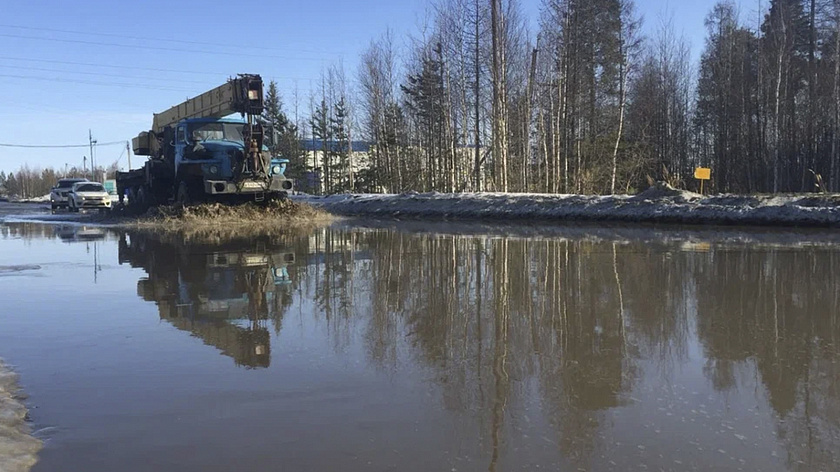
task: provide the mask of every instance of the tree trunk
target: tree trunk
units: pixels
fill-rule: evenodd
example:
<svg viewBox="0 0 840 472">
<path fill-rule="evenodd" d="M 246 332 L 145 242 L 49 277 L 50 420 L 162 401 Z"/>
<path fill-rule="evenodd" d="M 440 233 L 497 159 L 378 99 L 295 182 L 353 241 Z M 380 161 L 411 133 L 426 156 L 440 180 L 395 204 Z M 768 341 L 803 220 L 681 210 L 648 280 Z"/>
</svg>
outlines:
<svg viewBox="0 0 840 472">
<path fill-rule="evenodd" d="M 783 68 L 783 44 L 779 47 L 777 65 L 776 90 L 774 112 L 774 144 L 773 181 L 773 193 L 778 192 L 779 186 L 779 172 L 780 150 L 781 141 L 780 136 L 780 116 L 781 88 Z M 784 25 L 782 36 L 784 39 Z"/>
<path fill-rule="evenodd" d="M 627 61 L 625 57 L 625 50 L 623 42 L 619 46 L 620 61 L 619 68 L 619 123 L 616 141 L 613 151 L 612 161 L 611 194 L 615 194 L 617 167 L 617 156 L 622 136 L 624 121 L 626 97 L 626 83 L 627 71 L 626 69 Z"/>
<path fill-rule="evenodd" d="M 831 165 L 831 186 L 834 192 L 840 191 L 840 169 L 838 169 L 838 160 L 840 160 L 838 145 L 838 139 L 840 139 L 840 1 L 835 0 L 834 4 L 835 8 L 835 29 L 834 33 L 835 37 L 834 66 L 833 109 L 833 121 Z"/>
<path fill-rule="evenodd" d="M 500 9 L 500 0 L 491 0 L 492 61 L 493 93 L 493 144 L 494 166 L 496 170 L 496 189 L 504 192 L 508 192 L 507 167 L 507 142 L 505 81 L 506 71 L 505 43 L 502 37 L 504 31 L 502 25 L 503 21 Z"/>
<path fill-rule="evenodd" d="M 816 90 L 816 62 L 815 58 L 816 38 L 815 17 L 816 7 L 815 0 L 811 0 L 810 5 L 809 30 L 808 83 L 808 114 L 807 133 L 806 137 L 807 143 L 807 166 L 815 172 L 819 169 L 815 165 L 816 142 L 815 131 L 815 124 Z M 803 171 L 803 180 L 805 174 Z"/>
<path fill-rule="evenodd" d="M 530 135 L 532 114 L 533 102 L 533 90 L 536 74 L 536 69 L 538 54 L 538 49 L 535 47 L 532 52 L 530 71 L 527 92 L 526 109 L 524 119 L 524 132 L 523 139 L 524 143 L 523 162 L 523 191 L 530 191 L 529 180 L 529 175 L 528 170 L 531 163 L 531 157 Z"/>
<path fill-rule="evenodd" d="M 482 192 L 483 188 L 483 182 L 481 174 L 481 166 L 480 149 L 481 145 L 480 128 L 480 31 L 480 15 L 479 0 L 475 0 L 475 53 L 474 60 L 475 64 L 474 103 L 474 167 L 474 191 Z"/>
</svg>

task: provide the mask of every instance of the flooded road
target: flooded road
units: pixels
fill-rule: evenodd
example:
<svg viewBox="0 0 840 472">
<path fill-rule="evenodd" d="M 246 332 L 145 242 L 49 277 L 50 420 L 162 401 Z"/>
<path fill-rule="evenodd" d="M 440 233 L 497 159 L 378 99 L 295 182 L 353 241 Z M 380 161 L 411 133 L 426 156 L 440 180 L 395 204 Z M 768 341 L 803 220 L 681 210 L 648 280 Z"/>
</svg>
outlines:
<svg viewBox="0 0 840 472">
<path fill-rule="evenodd" d="M 729 233 L 656 230 L 611 231 L 584 227 L 554 230 L 517 230 L 429 224 L 345 226 L 303 234 L 207 242 L 86 227 L 9 223 L 0 227 L 0 290 L 0 355 L 20 376 L 35 435 L 45 442 L 34 471 L 259 470 L 320 471 L 712 470 L 831 471 L 840 465 L 840 244 L 833 232 Z"/>
</svg>

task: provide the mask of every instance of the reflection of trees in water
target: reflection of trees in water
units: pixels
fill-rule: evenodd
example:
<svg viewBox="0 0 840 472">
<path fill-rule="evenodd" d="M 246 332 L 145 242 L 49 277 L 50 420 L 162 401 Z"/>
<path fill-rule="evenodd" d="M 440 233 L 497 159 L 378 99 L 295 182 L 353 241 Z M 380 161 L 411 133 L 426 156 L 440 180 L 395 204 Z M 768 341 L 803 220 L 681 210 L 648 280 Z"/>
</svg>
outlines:
<svg viewBox="0 0 840 472">
<path fill-rule="evenodd" d="M 696 280 L 690 275 L 695 273 L 697 261 L 688 253 L 681 253 L 670 248 L 633 245 L 617 249 L 616 264 L 621 277 L 628 320 L 633 338 L 632 348 L 637 350 L 639 356 L 655 360 L 661 374 L 666 382 L 675 365 L 688 359 L 688 348 L 696 289 Z"/>
<path fill-rule="evenodd" d="M 698 330 L 709 360 L 708 373 L 717 389 L 736 388 L 735 368 L 753 360 L 764 385 L 771 405 L 779 418 L 777 433 L 787 447 L 791 468 L 806 470 L 840 462 L 840 344 L 838 266 L 840 259 L 836 252 L 775 249 L 761 252 L 741 251 L 720 251 L 714 254 L 715 264 L 704 264 L 698 300 Z"/>
<path fill-rule="evenodd" d="M 0 239 L 19 239 L 28 244 L 35 240 L 61 239 L 66 242 L 78 242 L 99 241 L 109 239 L 114 239 L 114 235 L 106 228 L 98 226 L 84 226 L 77 224 L 49 224 L 33 222 L 3 222 L 0 226 Z"/>
<path fill-rule="evenodd" d="M 594 441 L 599 427 L 598 412 L 621 404 L 636 375 L 633 359 L 629 359 L 619 293 L 619 271 L 613 251 L 591 243 L 409 235 L 390 232 L 357 233 L 356 252 L 368 256 L 348 269 L 349 254 L 332 255 L 333 267 L 326 263 L 313 277 L 319 277 L 315 296 L 325 315 L 344 311 L 335 290 L 356 277 L 357 290 L 365 290 L 364 304 L 354 307 L 358 315 L 370 310 L 364 334 L 370 359 L 381 366 L 396 362 L 401 341 L 404 337 L 413 348 L 412 355 L 431 368 L 442 392 L 443 405 L 452 410 L 471 412 L 488 434 L 482 439 L 495 463 L 507 432 L 520 428 L 508 407 L 527 401 L 529 379 L 535 379 L 552 423 L 560 430 L 568 457 L 588 448 L 581 444 Z M 326 236 L 323 247 L 336 240 L 348 242 L 347 235 Z"/>
<path fill-rule="evenodd" d="M 718 391 L 736 387 L 738 370 L 749 371 L 755 364 L 775 411 L 780 415 L 779 432 L 789 447 L 791 460 L 802 460 L 807 464 L 827 464 L 839 444 L 840 397 L 838 363 L 838 299 L 837 254 L 724 247 L 705 252 L 684 251 L 677 247 L 580 241 L 420 235 L 383 231 L 355 232 L 325 231 L 319 242 L 318 268 L 299 278 L 309 284 L 335 339 L 349 340 L 353 317 L 362 322 L 365 347 L 372 362 L 385 369 L 397 365 L 404 340 L 411 346 L 409 354 L 432 371 L 446 408 L 474 416 L 484 432 L 481 439 L 494 465 L 506 438 L 524 426 L 511 409 L 520 409 L 536 393 L 545 416 L 557 430 L 559 447 L 566 458 L 585 468 L 599 447 L 608 411 L 625 403 L 641 374 L 639 360 L 656 367 L 664 385 L 687 359 L 689 342 L 696 335 L 704 348 L 709 380 Z"/>
<path fill-rule="evenodd" d="M 540 383 L 547 410 L 559 432 L 559 445 L 566 458 L 585 467 L 598 444 L 605 410 L 621 405 L 638 373 L 629 349 L 633 346 L 628 342 L 624 324 L 625 312 L 628 308 L 627 278 L 623 276 L 616 252 L 622 249 L 612 245 L 565 241 L 561 242 L 547 241 L 535 244 L 534 259 L 541 266 L 537 270 L 537 280 L 545 281 L 534 302 L 543 308 L 537 312 L 536 359 L 540 366 Z"/>
<path fill-rule="evenodd" d="M 30 241 L 34 239 L 51 239 L 57 237 L 55 227 L 48 225 L 33 223 L 5 223 L 0 226 L 0 238 L 5 239 L 22 239 L 26 241 Z"/>
<path fill-rule="evenodd" d="M 359 271 L 356 254 L 352 249 L 355 245 L 355 236 L 351 233 L 325 230 L 316 232 L 311 235 L 297 239 L 291 248 L 303 258 L 302 262 L 290 268 L 293 284 L 300 292 L 300 298 L 311 299 L 315 306 L 315 310 L 311 314 L 316 320 L 325 322 L 331 340 L 337 350 L 346 349 L 352 342 L 354 303 L 353 297 L 355 293 L 353 281 L 355 273 Z"/>
</svg>

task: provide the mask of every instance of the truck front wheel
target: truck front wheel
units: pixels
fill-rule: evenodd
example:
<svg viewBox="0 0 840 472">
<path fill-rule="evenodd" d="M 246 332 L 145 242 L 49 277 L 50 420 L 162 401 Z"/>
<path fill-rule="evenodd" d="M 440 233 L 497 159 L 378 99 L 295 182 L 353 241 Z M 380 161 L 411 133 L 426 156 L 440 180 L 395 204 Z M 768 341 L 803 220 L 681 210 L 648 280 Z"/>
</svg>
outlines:
<svg viewBox="0 0 840 472">
<path fill-rule="evenodd" d="M 137 189 L 136 193 L 137 205 L 136 206 L 138 213 L 143 213 L 151 206 L 151 202 L 149 198 L 149 192 L 142 186 Z"/>
<path fill-rule="evenodd" d="M 178 186 L 176 197 L 176 202 L 184 206 L 188 206 L 193 203 L 193 199 L 190 190 L 189 186 L 186 181 L 181 181 Z"/>
<path fill-rule="evenodd" d="M 135 187 L 130 187 L 128 190 L 128 207 L 132 214 L 139 214 L 141 213 L 138 199 L 137 188 Z"/>
</svg>

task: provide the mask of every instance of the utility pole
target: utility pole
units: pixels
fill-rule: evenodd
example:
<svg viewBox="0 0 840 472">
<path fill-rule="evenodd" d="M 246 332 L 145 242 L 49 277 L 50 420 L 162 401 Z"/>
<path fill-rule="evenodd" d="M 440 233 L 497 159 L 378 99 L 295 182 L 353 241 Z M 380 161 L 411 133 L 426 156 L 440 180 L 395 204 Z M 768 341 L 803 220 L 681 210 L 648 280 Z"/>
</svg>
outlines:
<svg viewBox="0 0 840 472">
<path fill-rule="evenodd" d="M 98 142 L 92 138 L 92 132 L 89 128 L 89 140 L 90 152 L 92 175 L 92 180 L 96 182 L 96 172 L 94 154 L 94 145 Z"/>
<path fill-rule="evenodd" d="M 92 171 L 92 180 L 95 180 L 94 162 L 93 155 L 93 145 L 92 132 L 89 128 L 89 141 L 91 165 Z"/>
<path fill-rule="evenodd" d="M 87 173 L 86 168 L 87 156 L 83 156 L 83 175 L 84 177 Z"/>
<path fill-rule="evenodd" d="M 131 150 L 130 146 L 129 141 L 126 141 L 126 150 L 128 162 L 128 169 L 126 170 L 130 171 L 131 169 Z"/>
</svg>

